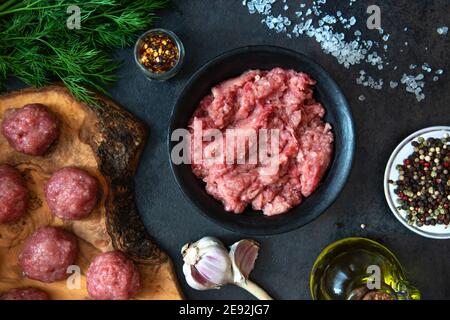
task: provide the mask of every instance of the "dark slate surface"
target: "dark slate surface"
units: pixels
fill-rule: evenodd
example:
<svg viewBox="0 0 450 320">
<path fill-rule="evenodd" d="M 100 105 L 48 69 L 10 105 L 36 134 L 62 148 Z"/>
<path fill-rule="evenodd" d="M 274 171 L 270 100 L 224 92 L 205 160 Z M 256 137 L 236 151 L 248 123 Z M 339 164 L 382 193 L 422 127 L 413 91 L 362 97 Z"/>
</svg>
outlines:
<svg viewBox="0 0 450 320">
<path fill-rule="evenodd" d="M 445 75 L 440 82 L 427 84 L 425 102 L 419 103 L 403 90 L 390 90 L 387 84 L 382 91 L 368 90 L 354 83 L 361 67 L 354 67 L 349 70 L 338 64 L 334 58 L 323 53 L 318 44 L 308 38 L 289 39 L 284 35 L 271 32 L 260 23 L 261 16 L 250 15 L 240 0 L 178 0 L 174 9 L 163 13 L 162 18 L 156 25 L 175 31 L 184 42 L 187 53 L 184 69 L 176 78 L 164 83 L 150 82 L 144 78 L 133 61 L 131 48 L 117 52 L 125 61 L 119 75 L 121 79 L 111 90 L 114 98 L 144 121 L 149 128 L 149 138 L 136 179 L 138 204 L 142 216 L 149 231 L 172 257 L 182 286 L 187 297 L 193 299 L 251 299 L 250 295 L 235 286 L 203 292 L 193 290 L 187 286 L 181 271 L 182 263 L 180 248 L 185 243 L 208 235 L 220 237 L 229 245 L 243 236 L 227 231 L 202 217 L 183 197 L 170 171 L 166 139 L 170 114 L 177 97 L 189 77 L 205 62 L 226 50 L 251 44 L 273 44 L 293 49 L 308 55 L 324 66 L 340 85 L 347 96 L 352 107 L 357 133 L 357 146 L 353 168 L 349 181 L 336 203 L 314 222 L 296 231 L 277 236 L 254 238 L 261 243 L 261 253 L 251 277 L 277 299 L 309 299 L 309 273 L 315 259 L 324 247 L 334 241 L 349 236 L 362 236 L 381 241 L 395 252 L 407 271 L 409 280 L 420 289 L 426 299 L 450 298 L 450 242 L 423 238 L 407 230 L 394 218 L 385 201 L 382 183 L 384 170 L 390 153 L 401 140 L 412 132 L 427 126 L 450 124 L 450 82 Z M 364 18 L 367 5 L 377 3 L 381 7 L 383 28 L 396 39 L 390 43 L 391 60 L 400 67 L 395 73 L 398 80 L 411 63 L 419 64 L 426 62 L 450 72 L 449 57 L 449 36 L 443 37 L 436 34 L 436 26 L 450 25 L 448 1 L 397 0 L 381 1 L 359 0 L 349 11 L 357 17 Z M 347 1 L 339 1 L 341 10 L 345 13 Z M 363 103 L 357 99 L 362 93 L 367 97 Z M 406 33 L 402 31 L 406 25 L 410 30 Z M 403 45 L 404 41 L 410 42 L 408 48 Z M 337 2 L 329 1 L 334 9 Z M 368 225 L 363 231 L 361 223 Z M 388 70 L 382 74 L 387 78 Z M 374 30 L 374 38 L 379 39 Z M 358 23 L 365 23 L 361 18 Z"/>
</svg>

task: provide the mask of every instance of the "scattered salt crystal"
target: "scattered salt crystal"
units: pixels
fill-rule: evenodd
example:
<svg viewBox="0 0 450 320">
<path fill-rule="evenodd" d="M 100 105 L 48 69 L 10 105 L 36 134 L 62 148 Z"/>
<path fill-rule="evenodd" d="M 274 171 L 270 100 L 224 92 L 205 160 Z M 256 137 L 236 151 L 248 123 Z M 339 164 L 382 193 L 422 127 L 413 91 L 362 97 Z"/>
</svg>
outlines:
<svg viewBox="0 0 450 320">
<path fill-rule="evenodd" d="M 432 70 L 431 66 L 427 63 L 424 63 L 422 66 L 422 70 L 426 71 L 426 72 L 430 73 Z"/>
<path fill-rule="evenodd" d="M 423 80 L 424 79 L 424 75 L 422 74 L 418 74 L 415 78 L 415 80 Z"/>
<path fill-rule="evenodd" d="M 444 71 L 443 69 L 440 69 L 436 71 L 435 74 L 440 75 L 441 75 L 445 72 Z"/>
<path fill-rule="evenodd" d="M 435 81 L 436 83 L 439 79 L 439 77 L 435 76 L 433 78 L 434 83 Z"/>
<path fill-rule="evenodd" d="M 366 75 L 365 71 L 360 71 L 360 77 L 356 79 L 356 83 L 365 87 L 367 87 L 378 90 L 381 90 L 383 86 L 383 79 L 376 80 L 372 77 L 368 75 Z"/>
<path fill-rule="evenodd" d="M 337 22 L 336 18 L 332 16 L 328 15 L 327 15 L 321 19 L 324 22 L 328 24 L 333 24 Z"/>
<path fill-rule="evenodd" d="M 291 25 L 291 21 L 286 17 L 284 17 L 280 15 L 277 17 L 271 16 L 273 15 L 269 15 L 264 19 L 261 21 L 266 24 L 269 29 L 273 29 L 274 30 L 278 33 L 287 31 L 287 26 Z"/>
<path fill-rule="evenodd" d="M 271 14 L 272 6 L 276 1 L 277 0 L 248 0 L 243 2 L 244 5 L 247 5 L 248 9 L 251 14 L 257 13 L 265 15 Z"/>
<path fill-rule="evenodd" d="M 363 95 L 361 95 L 358 97 L 359 101 L 365 101 L 366 99 L 367 98 Z"/>
<path fill-rule="evenodd" d="M 449 28 L 447 26 L 444 26 L 437 28 L 437 33 L 441 35 L 447 35 L 448 31 Z"/>
<path fill-rule="evenodd" d="M 406 92 L 415 94 L 417 101 L 421 101 L 425 99 L 425 94 L 423 94 L 423 90 L 425 83 L 422 81 L 416 81 L 418 80 L 422 80 L 423 78 L 423 74 L 415 75 L 417 76 L 403 74 L 402 78 L 401 79 L 401 83 L 405 85 L 405 88 Z"/>
<path fill-rule="evenodd" d="M 390 87 L 394 89 L 395 88 L 398 86 L 398 82 L 394 81 L 390 81 Z"/>
<path fill-rule="evenodd" d="M 314 0 L 310 2 L 303 2 L 298 5 L 293 20 L 281 14 L 276 15 L 271 12 L 275 10 L 276 0 L 243 0 L 243 5 L 247 7 L 250 14 L 256 13 L 265 17 L 261 20 L 269 29 L 279 33 L 284 33 L 290 38 L 305 35 L 317 41 L 324 52 L 336 58 L 336 60 L 346 68 L 366 62 L 375 69 L 382 70 L 390 64 L 386 57 L 389 46 L 385 44 L 381 44 L 375 40 L 362 40 L 363 32 L 357 30 L 353 33 L 345 33 L 336 31 L 338 27 L 334 25 L 339 22 L 343 29 L 349 30 L 358 23 L 355 16 L 347 17 L 339 10 L 333 14 L 324 12 L 322 5 L 327 3 L 327 0 Z M 401 81 L 407 92 L 414 94 L 419 102 L 425 98 L 423 91 L 425 84 L 425 75 L 420 73 L 416 75 L 403 75 Z M 360 75 L 356 80 L 357 84 L 378 90 L 383 88 L 383 79 L 376 80 L 361 70 Z M 390 38 L 390 34 L 379 28 L 380 40 L 387 42 Z M 424 72 L 430 73 L 432 70 L 430 65 L 425 63 L 419 67 Z M 287 0 L 280 0 L 284 5 L 276 8 L 286 11 L 290 8 Z M 448 28 L 444 26 L 438 28 L 438 33 L 443 35 L 448 33 Z M 436 81 L 440 78 L 436 75 L 444 74 L 440 68 L 432 80 Z M 390 88 L 398 87 L 398 82 L 390 80 Z M 419 66 L 411 64 L 410 71 L 415 69 Z M 349 6 L 358 0 L 348 0 Z M 404 32 L 408 31 L 408 27 L 404 27 Z M 381 56 L 375 49 L 381 50 Z M 398 66 L 394 66 L 392 70 L 397 70 Z M 408 42 L 404 42 L 405 46 L 409 46 Z M 306 18 L 312 15 L 316 17 Z M 400 52 L 405 51 L 400 48 Z M 291 3 L 299 3 L 295 1 Z"/>
<path fill-rule="evenodd" d="M 349 21 L 349 24 L 352 26 L 356 24 L 356 18 L 353 16 L 352 16 Z"/>
</svg>

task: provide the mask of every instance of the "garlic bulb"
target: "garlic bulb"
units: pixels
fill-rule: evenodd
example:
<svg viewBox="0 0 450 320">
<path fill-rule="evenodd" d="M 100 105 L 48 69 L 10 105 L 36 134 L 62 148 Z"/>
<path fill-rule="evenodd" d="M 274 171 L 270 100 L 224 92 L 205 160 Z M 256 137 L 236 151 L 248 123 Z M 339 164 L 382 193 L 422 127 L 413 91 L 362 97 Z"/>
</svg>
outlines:
<svg viewBox="0 0 450 320">
<path fill-rule="evenodd" d="M 227 250 L 224 246 L 218 239 L 211 237 L 205 237 L 194 243 L 185 244 L 182 249 L 183 260 L 184 260 L 183 272 L 189 285 L 193 288 L 199 290 L 205 290 L 215 288 L 219 288 L 224 285 L 228 284 L 232 282 L 232 270 L 231 261 Z"/>
<path fill-rule="evenodd" d="M 198 290 L 217 289 L 226 284 L 234 284 L 248 291 L 260 300 L 273 300 L 265 291 L 249 280 L 249 276 L 254 267 L 259 251 L 259 244 L 254 241 L 245 239 L 237 242 L 230 247 L 230 252 L 228 252 L 224 245 L 217 239 L 212 237 L 205 237 L 194 243 L 185 244 L 182 249 L 183 260 L 184 260 L 183 270 L 187 283 L 193 288 Z"/>
</svg>

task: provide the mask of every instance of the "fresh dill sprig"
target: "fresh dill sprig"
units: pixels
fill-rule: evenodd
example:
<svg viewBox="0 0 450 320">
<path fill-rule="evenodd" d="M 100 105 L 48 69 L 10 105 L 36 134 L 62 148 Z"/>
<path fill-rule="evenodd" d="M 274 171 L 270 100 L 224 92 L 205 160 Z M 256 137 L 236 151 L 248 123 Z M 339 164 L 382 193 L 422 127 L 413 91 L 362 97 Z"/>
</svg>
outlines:
<svg viewBox="0 0 450 320">
<path fill-rule="evenodd" d="M 111 49 L 131 46 L 136 40 L 138 33 L 150 28 L 156 17 L 154 12 L 168 6 L 170 0 L 87 0 L 83 1 L 61 0 L 6 0 L 0 6 L 0 88 L 4 88 L 7 77 L 13 75 L 29 85 L 38 87 L 46 85 L 56 79 L 62 81 L 77 99 L 89 104 L 96 104 L 92 89 L 108 95 L 106 87 L 116 80 L 115 72 L 121 63 L 110 56 Z M 81 10 L 81 29 L 70 30 L 66 24 L 68 17 L 67 8 L 72 5 L 77 5 Z"/>
</svg>

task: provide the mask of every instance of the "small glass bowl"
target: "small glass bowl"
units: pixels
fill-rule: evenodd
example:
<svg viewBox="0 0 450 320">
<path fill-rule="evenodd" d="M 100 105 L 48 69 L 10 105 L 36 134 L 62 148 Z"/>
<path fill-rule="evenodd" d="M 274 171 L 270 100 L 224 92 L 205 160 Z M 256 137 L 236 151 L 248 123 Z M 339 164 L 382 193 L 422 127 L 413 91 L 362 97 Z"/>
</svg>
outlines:
<svg viewBox="0 0 450 320">
<path fill-rule="evenodd" d="M 134 50 L 134 55 L 135 61 L 139 67 L 141 71 L 145 74 L 148 79 L 153 80 L 157 80 L 162 81 L 170 79 L 178 73 L 183 63 L 184 59 L 185 52 L 184 45 L 176 34 L 169 30 L 164 29 L 160 28 L 156 28 L 147 31 L 139 37 L 135 45 Z M 169 70 L 165 72 L 160 73 L 156 73 L 152 72 L 140 63 L 140 50 L 143 40 L 150 34 L 163 34 L 169 37 L 174 41 L 177 46 L 179 54 L 178 59 L 174 67 Z"/>
</svg>

